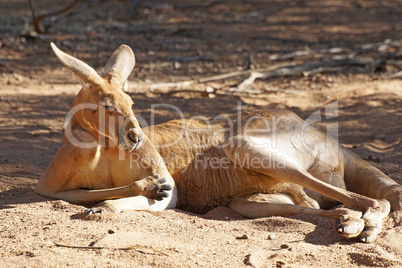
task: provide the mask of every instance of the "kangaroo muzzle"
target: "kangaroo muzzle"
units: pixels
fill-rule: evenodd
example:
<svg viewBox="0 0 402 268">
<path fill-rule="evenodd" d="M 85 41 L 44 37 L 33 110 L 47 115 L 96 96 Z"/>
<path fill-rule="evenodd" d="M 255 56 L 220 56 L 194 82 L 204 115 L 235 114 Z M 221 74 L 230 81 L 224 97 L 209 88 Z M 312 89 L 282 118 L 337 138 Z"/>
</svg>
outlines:
<svg viewBox="0 0 402 268">
<path fill-rule="evenodd" d="M 143 133 L 141 129 L 137 128 L 130 128 L 128 129 L 124 129 L 119 132 L 119 147 L 124 150 L 129 151 L 135 150 L 140 148 L 142 144 L 143 138 Z"/>
</svg>

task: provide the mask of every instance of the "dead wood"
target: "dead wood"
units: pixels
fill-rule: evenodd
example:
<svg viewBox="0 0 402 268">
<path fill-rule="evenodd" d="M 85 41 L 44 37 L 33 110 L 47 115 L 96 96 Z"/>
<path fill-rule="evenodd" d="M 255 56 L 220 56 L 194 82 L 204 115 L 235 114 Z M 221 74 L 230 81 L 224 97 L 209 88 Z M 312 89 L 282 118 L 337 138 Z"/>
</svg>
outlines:
<svg viewBox="0 0 402 268">
<path fill-rule="evenodd" d="M 287 60 L 299 57 L 311 55 L 316 55 L 333 54 L 346 53 L 350 53 L 354 50 L 348 48 L 336 47 L 334 48 L 324 49 L 312 50 L 308 49 L 300 51 L 297 51 L 281 55 L 282 54 L 274 54 L 268 57 L 269 60 Z"/>
<path fill-rule="evenodd" d="M 340 72 L 344 66 L 352 66 L 369 67 L 372 71 L 374 60 L 369 58 L 352 58 L 346 57 L 328 61 L 308 62 L 303 64 L 293 65 L 276 65 L 269 68 L 261 69 L 253 71 L 247 70 L 238 71 L 214 76 L 191 80 L 169 83 L 160 83 L 151 85 L 149 90 L 153 93 L 162 94 L 173 94 L 181 92 L 193 92 L 208 93 L 207 91 L 195 90 L 188 90 L 187 87 L 199 84 L 247 75 L 250 76 L 237 85 L 236 90 L 231 89 L 232 92 L 236 91 L 254 94 L 256 92 L 247 92 L 247 88 L 257 79 L 263 79 L 286 76 L 295 76 L 302 75 L 307 76 L 318 73 L 329 72 Z"/>
<path fill-rule="evenodd" d="M 383 76 L 384 79 L 389 79 L 402 78 L 402 71 L 398 71 L 400 72 L 397 72 L 391 75 Z"/>
<path fill-rule="evenodd" d="M 265 79 L 277 77 L 288 76 L 295 76 L 302 75 L 307 76 L 312 74 L 330 71 L 340 71 L 341 67 L 348 66 L 360 66 L 364 67 L 372 64 L 374 60 L 366 58 L 344 58 L 330 61 L 308 62 L 303 64 L 286 66 L 277 68 L 271 71 L 265 72 L 252 72 L 249 77 L 242 82 L 237 87 L 238 91 L 244 91 L 249 86 L 257 79 Z"/>
<path fill-rule="evenodd" d="M 400 68 L 402 68 L 402 60 L 388 60 L 387 59 L 386 64 L 394 66 Z"/>
<path fill-rule="evenodd" d="M 50 41 L 49 38 L 44 35 L 36 33 L 37 32 L 31 31 L 32 32 L 25 33 L 21 33 L 21 35 L 19 35 L 27 40 L 38 40 L 46 43 L 47 45 Z"/>
<path fill-rule="evenodd" d="M 292 65 L 277 64 L 268 68 L 264 68 L 253 70 L 249 69 L 231 72 L 213 76 L 184 81 L 168 83 L 160 83 L 151 85 L 149 90 L 153 93 L 162 94 L 190 93 L 199 92 L 207 95 L 212 93 L 206 89 L 204 86 L 204 90 L 188 89 L 188 87 L 219 80 L 223 80 L 238 77 L 243 77 L 242 82 L 236 84 L 232 87 L 228 88 L 232 95 L 238 95 L 242 93 L 253 94 L 258 94 L 259 91 L 248 90 L 248 87 L 258 79 L 264 79 L 288 76 L 309 76 L 320 73 L 338 73 L 344 70 L 344 66 L 354 66 L 366 69 L 367 73 L 373 73 L 380 64 L 386 64 L 394 66 L 398 68 L 402 68 L 402 61 L 389 59 L 391 55 L 386 51 L 391 47 L 402 47 L 400 42 L 388 39 L 382 42 L 373 43 L 350 47 L 337 47 L 312 50 L 308 49 L 289 53 L 283 55 L 277 54 L 269 56 L 269 60 L 288 60 L 298 57 L 311 56 L 315 56 L 315 58 L 328 59 L 328 60 L 310 61 L 302 64 Z M 360 57 L 356 57 L 363 52 L 378 52 L 382 55 L 370 58 Z M 223 94 L 227 94 L 227 90 L 223 91 L 222 88 L 212 90 L 214 95 Z M 387 78 L 400 77 L 400 72 L 393 75 L 387 76 Z"/>
<path fill-rule="evenodd" d="M 34 28 L 38 33 L 47 33 L 47 28 L 44 29 L 41 22 L 45 19 L 58 16 L 64 13 L 70 12 L 71 11 L 79 5 L 82 1 L 83 0 L 77 0 L 73 2 L 73 3 L 62 9 L 57 11 L 55 11 L 37 16 L 34 7 L 32 3 L 32 0 L 29 0 L 29 3 L 31 11 Z"/>
<path fill-rule="evenodd" d="M 141 253 L 147 254 L 151 254 L 141 249 L 147 249 L 152 251 L 154 255 L 155 254 L 159 254 L 167 256 L 169 256 L 168 254 L 158 250 L 155 250 L 153 247 L 149 246 L 137 245 L 126 247 L 113 248 L 115 247 L 94 246 L 83 246 L 69 245 L 57 243 L 55 242 L 54 244 L 58 247 L 72 248 L 81 249 L 85 249 L 98 250 L 102 249 L 119 250 L 135 250 Z"/>
<path fill-rule="evenodd" d="M 384 50 L 389 47 L 399 47 L 401 46 L 400 42 L 391 40 L 392 39 L 386 39 L 385 41 L 381 42 L 365 44 L 357 46 L 351 47 L 337 47 L 320 49 L 312 50 L 306 47 L 306 50 L 296 51 L 284 54 L 274 54 L 268 57 L 269 60 L 287 60 L 292 59 L 298 57 L 308 56 L 329 55 L 345 53 L 348 53 L 355 56 L 358 52 L 368 52 L 373 51 Z"/>
<path fill-rule="evenodd" d="M 191 80 L 177 82 L 163 83 L 159 83 L 151 85 L 149 89 L 152 93 L 164 93 L 162 92 L 158 92 L 161 90 L 159 89 L 174 88 L 181 88 L 197 84 L 211 82 L 215 81 L 222 80 L 248 74 L 250 73 L 250 70 L 243 70 L 241 71 L 236 71 L 213 76 L 203 78 Z"/>
<path fill-rule="evenodd" d="M 152 93 L 163 93 L 158 91 L 160 91 L 160 89 L 167 88 L 180 88 L 185 87 L 196 84 L 197 82 L 197 80 L 187 80 L 189 81 L 185 81 L 166 83 L 160 83 L 151 85 L 149 89 Z"/>
</svg>

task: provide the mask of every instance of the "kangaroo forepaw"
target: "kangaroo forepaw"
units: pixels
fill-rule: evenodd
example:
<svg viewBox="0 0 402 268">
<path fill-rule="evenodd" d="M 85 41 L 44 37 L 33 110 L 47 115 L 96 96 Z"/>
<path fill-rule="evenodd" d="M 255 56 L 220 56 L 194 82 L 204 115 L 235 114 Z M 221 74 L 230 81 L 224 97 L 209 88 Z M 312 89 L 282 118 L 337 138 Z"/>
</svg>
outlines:
<svg viewBox="0 0 402 268">
<path fill-rule="evenodd" d="M 360 234 L 358 237 L 358 239 L 362 242 L 366 243 L 370 243 L 375 241 L 379 233 L 381 233 L 382 229 L 382 221 L 379 221 L 375 223 L 371 221 L 370 225 L 367 225 L 367 222 L 364 229 Z"/>
<path fill-rule="evenodd" d="M 381 200 L 376 200 L 377 206 L 375 207 L 369 207 L 365 213 L 361 217 L 361 212 L 358 212 L 346 209 L 339 211 L 343 214 L 341 217 L 341 222 L 337 229 L 339 233 L 343 236 L 347 238 L 353 238 L 357 237 L 360 241 L 366 243 L 370 243 L 375 241 L 378 235 L 382 230 L 382 223 L 384 218 L 389 214 L 390 210 L 390 205 L 388 201 L 383 199 Z"/>
<path fill-rule="evenodd" d="M 144 178 L 144 182 L 143 195 L 150 198 L 157 200 L 161 200 L 164 198 L 169 197 L 170 193 L 168 191 L 172 190 L 173 188 L 170 184 L 166 183 L 166 179 L 164 178 L 160 178 L 160 175 L 155 175 Z"/>
<path fill-rule="evenodd" d="M 87 213 L 87 215 L 92 215 L 97 213 L 104 214 L 105 210 L 103 208 L 95 207 L 91 207 L 93 208 L 89 208 L 85 210 L 85 213 Z"/>
</svg>

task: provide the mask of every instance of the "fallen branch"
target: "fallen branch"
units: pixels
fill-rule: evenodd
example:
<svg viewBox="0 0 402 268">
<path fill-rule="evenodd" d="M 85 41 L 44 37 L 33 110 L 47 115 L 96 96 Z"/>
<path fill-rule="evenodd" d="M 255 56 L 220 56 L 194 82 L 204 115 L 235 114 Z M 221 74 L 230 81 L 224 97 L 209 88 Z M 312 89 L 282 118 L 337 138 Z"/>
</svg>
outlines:
<svg viewBox="0 0 402 268">
<path fill-rule="evenodd" d="M 391 75 L 384 76 L 382 77 L 386 79 L 390 79 L 401 78 L 402 76 L 402 71 L 400 71 Z"/>
<path fill-rule="evenodd" d="M 238 71 L 207 77 L 198 79 L 183 81 L 178 82 L 162 83 L 154 84 L 150 86 L 149 90 L 153 93 L 165 93 L 163 92 L 159 92 L 161 91 L 157 89 L 166 88 L 181 88 L 186 87 L 192 85 L 199 84 L 216 81 L 218 80 L 222 80 L 239 76 L 244 75 L 250 74 L 250 70 L 241 70 L 243 71 Z"/>
<path fill-rule="evenodd" d="M 271 71 L 265 72 L 252 72 L 249 77 L 237 86 L 238 91 L 244 91 L 249 86 L 257 79 L 264 79 L 277 77 L 288 76 L 294 76 L 301 75 L 308 76 L 308 75 L 325 71 L 337 71 L 341 70 L 340 67 L 349 65 L 350 66 L 365 66 L 373 64 L 373 59 L 358 58 L 345 58 L 331 61 L 309 62 L 304 64 L 289 66 L 280 67 Z"/>
<path fill-rule="evenodd" d="M 48 44 L 50 42 L 48 38 L 46 36 L 39 34 L 36 33 L 32 31 L 33 32 L 25 33 L 21 33 L 21 35 L 19 36 L 26 38 L 28 40 L 39 40 L 44 42 Z"/>
<path fill-rule="evenodd" d="M 296 57 L 306 56 L 308 55 L 327 54 L 335 54 L 345 52 L 350 52 L 351 50 L 347 48 L 330 48 L 330 49 L 310 50 L 297 51 L 289 53 L 283 55 L 279 54 L 274 54 L 268 57 L 269 60 L 283 60 L 292 59 Z"/>
<path fill-rule="evenodd" d="M 392 39 L 388 39 L 382 42 L 365 44 L 353 47 L 334 47 L 334 48 L 311 50 L 307 48 L 306 50 L 297 51 L 285 54 L 274 54 L 268 57 L 269 60 L 287 60 L 299 57 L 311 55 L 325 55 L 332 54 L 349 53 L 356 54 L 359 52 L 365 52 L 382 49 L 383 50 L 388 47 L 399 47 L 401 46 L 400 42 L 391 40 Z"/>
<path fill-rule="evenodd" d="M 387 60 L 385 63 L 389 65 L 394 66 L 400 68 L 402 68 L 402 60 Z"/>
<path fill-rule="evenodd" d="M 167 88 L 179 88 L 188 86 L 193 85 L 197 83 L 197 80 L 187 80 L 189 81 L 184 81 L 173 83 L 175 82 L 167 83 L 160 83 L 151 85 L 149 89 L 152 93 L 161 93 L 154 89 Z"/>
<path fill-rule="evenodd" d="M 97 246 L 99 247 L 91 246 L 82 246 L 68 245 L 57 243 L 55 242 L 54 244 L 59 247 L 71 248 L 82 249 L 100 250 L 101 249 L 120 250 L 135 250 L 141 253 L 148 254 L 150 253 L 146 252 L 145 252 L 140 249 L 148 249 L 152 251 L 156 254 L 160 254 L 162 255 L 169 256 L 168 254 L 158 250 L 156 250 L 150 246 L 136 245 L 128 247 L 124 247 L 118 248 L 109 247 Z"/>
<path fill-rule="evenodd" d="M 222 80 L 239 76 L 247 74 L 251 73 L 250 72 L 250 70 L 240 70 L 242 71 L 238 71 L 222 74 L 213 76 L 199 79 L 197 81 L 200 83 L 212 82 L 213 81 Z"/>
<path fill-rule="evenodd" d="M 309 62 L 297 65 L 286 65 L 288 66 L 279 65 L 273 66 L 267 69 L 262 69 L 254 71 L 248 70 L 239 71 L 198 79 L 183 81 L 172 83 L 160 83 L 151 85 L 149 89 L 152 93 L 163 94 L 173 94 L 181 92 L 189 92 L 210 93 L 206 91 L 190 90 L 180 90 L 186 87 L 213 81 L 226 79 L 245 75 L 249 75 L 249 77 L 239 84 L 237 86 L 237 91 L 241 92 L 245 92 L 248 87 L 257 79 L 264 79 L 285 76 L 293 76 L 302 75 L 307 76 L 318 73 L 327 72 L 339 72 L 343 66 L 360 66 L 365 67 L 369 65 L 373 69 L 372 65 L 374 61 L 372 59 L 364 58 L 351 58 L 347 57 L 329 61 Z M 160 89 L 170 89 L 175 87 L 175 90 L 166 91 Z"/>
<path fill-rule="evenodd" d="M 213 76 L 179 82 L 154 84 L 150 86 L 150 91 L 154 93 L 161 94 L 191 93 L 196 92 L 207 94 L 212 93 L 206 89 L 198 90 L 193 88 L 189 91 L 188 87 L 214 81 L 247 76 L 242 82 L 228 87 L 230 93 L 239 95 L 243 93 L 252 94 L 256 94 L 256 92 L 246 89 L 258 79 L 263 79 L 287 76 L 308 76 L 319 73 L 330 72 L 341 72 L 345 66 L 354 66 L 366 68 L 369 73 L 374 72 L 378 65 L 384 63 L 400 68 L 402 64 L 400 60 L 391 60 L 387 54 L 381 57 L 371 58 L 355 57 L 361 52 L 374 52 L 385 53 L 389 47 L 402 47 L 401 42 L 388 39 L 382 42 L 367 44 L 351 47 L 337 47 L 324 49 L 297 51 L 283 55 L 270 55 L 269 60 L 283 60 L 310 55 L 317 55 L 330 56 L 330 60 L 324 61 L 316 61 L 295 65 L 288 65 L 280 64 L 265 68 L 254 70 L 243 70 L 231 72 Z M 228 93 L 221 89 L 215 89 L 213 93 L 218 95 Z M 401 76 L 400 72 L 385 78 L 392 78 Z M 218 90 L 223 92 L 217 92 Z"/>
<path fill-rule="evenodd" d="M 58 16 L 64 13 L 66 13 L 72 10 L 79 5 L 82 0 L 77 0 L 68 6 L 60 10 L 37 16 L 36 16 L 34 7 L 32 3 L 32 0 L 29 0 L 29 5 L 31 10 L 33 23 L 35 31 L 39 33 L 46 33 L 48 29 L 43 29 L 43 27 L 41 23 L 42 20 L 52 17 Z"/>
<path fill-rule="evenodd" d="M 153 93 L 164 94 L 173 94 L 181 92 L 191 92 L 210 93 L 205 91 L 191 90 L 180 90 L 183 88 L 194 85 L 213 81 L 226 79 L 245 75 L 249 75 L 249 77 L 239 84 L 237 86 L 237 91 L 241 92 L 245 92 L 248 87 L 257 79 L 264 79 L 285 76 L 295 76 L 302 75 L 307 76 L 318 73 L 327 72 L 337 72 L 341 71 L 343 66 L 360 66 L 364 67 L 369 66 L 373 69 L 372 65 L 374 61 L 372 59 L 364 58 L 351 58 L 347 57 L 331 61 L 309 62 L 297 65 L 286 65 L 288 66 L 279 65 L 273 66 L 267 69 L 262 69 L 254 71 L 247 70 L 232 72 L 215 76 L 192 80 L 183 81 L 174 83 L 160 83 L 151 85 L 149 90 Z M 176 88 L 167 92 L 159 89 L 165 89 Z"/>
<path fill-rule="evenodd" d="M 331 67 L 326 67 L 322 66 L 324 67 L 319 67 L 315 69 L 303 72 L 303 75 L 306 77 L 316 74 L 321 73 L 338 73 L 342 71 L 342 67 L 341 66 Z"/>
</svg>

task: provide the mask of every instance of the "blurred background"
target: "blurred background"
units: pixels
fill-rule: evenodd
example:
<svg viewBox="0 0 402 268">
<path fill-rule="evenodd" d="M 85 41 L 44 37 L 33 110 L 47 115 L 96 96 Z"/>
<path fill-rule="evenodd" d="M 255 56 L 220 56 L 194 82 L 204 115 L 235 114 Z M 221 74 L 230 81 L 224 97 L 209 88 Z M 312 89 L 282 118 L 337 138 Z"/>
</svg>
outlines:
<svg viewBox="0 0 402 268">
<path fill-rule="evenodd" d="M 341 73 L 395 73 L 402 65 L 386 64 L 386 60 L 400 60 L 400 42 L 402 35 L 402 1 L 371 0 L 285 1 L 240 0 L 230 1 L 209 0 L 197 1 L 121 0 L 117 1 L 99 0 L 63 1 L 27 0 L 0 1 L 0 69 L 2 73 L 15 71 L 31 76 L 52 70 L 56 66 L 56 58 L 51 56 L 48 44 L 51 40 L 63 49 L 86 61 L 94 67 L 103 66 L 112 51 L 124 42 L 135 50 L 137 61 L 135 79 L 148 79 L 152 82 L 164 80 L 168 81 L 202 77 L 234 71 L 268 67 L 280 63 L 293 64 L 315 60 L 330 60 L 337 56 L 351 55 L 371 58 L 377 66 L 350 66 L 332 72 Z M 329 51 L 332 47 L 340 50 Z"/>
</svg>

